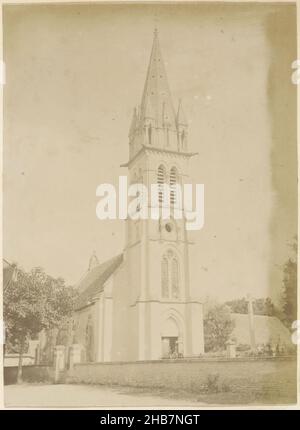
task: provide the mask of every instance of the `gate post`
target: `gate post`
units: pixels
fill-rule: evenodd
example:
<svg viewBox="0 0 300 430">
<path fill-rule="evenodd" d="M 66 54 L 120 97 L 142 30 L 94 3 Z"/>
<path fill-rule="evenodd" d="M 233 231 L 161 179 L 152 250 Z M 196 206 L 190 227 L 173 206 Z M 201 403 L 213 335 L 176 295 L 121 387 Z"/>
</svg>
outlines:
<svg viewBox="0 0 300 430">
<path fill-rule="evenodd" d="M 70 347 L 70 360 L 69 369 L 70 373 L 72 373 L 74 368 L 74 364 L 79 363 L 82 361 L 82 353 L 83 347 L 79 344 L 72 344 Z"/>
<path fill-rule="evenodd" d="M 227 358 L 236 358 L 236 345 L 235 341 L 231 340 L 227 341 L 226 344 Z"/>
<path fill-rule="evenodd" d="M 56 345 L 54 349 L 54 371 L 55 369 L 54 379 L 55 383 L 59 382 L 60 376 L 60 372 L 64 371 L 65 369 L 65 346 L 63 345 Z"/>
</svg>

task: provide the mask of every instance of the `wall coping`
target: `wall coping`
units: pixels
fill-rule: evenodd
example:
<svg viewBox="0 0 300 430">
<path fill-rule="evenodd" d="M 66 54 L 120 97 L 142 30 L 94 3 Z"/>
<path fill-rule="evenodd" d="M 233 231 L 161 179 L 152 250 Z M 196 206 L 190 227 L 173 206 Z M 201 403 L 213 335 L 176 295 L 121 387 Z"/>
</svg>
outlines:
<svg viewBox="0 0 300 430">
<path fill-rule="evenodd" d="M 30 364 L 28 365 L 24 364 L 23 363 L 22 368 L 53 368 L 53 366 L 46 364 Z M 3 366 L 3 368 L 18 368 L 18 365 L 14 365 L 12 366 Z M 98 363 L 96 364 L 101 364 L 99 363 Z"/>
<path fill-rule="evenodd" d="M 11 358 L 19 358 L 19 353 L 9 353 L 4 355 L 4 358 L 8 359 Z M 35 356 L 27 353 L 22 355 L 23 358 L 35 358 Z"/>
<path fill-rule="evenodd" d="M 132 361 L 96 362 L 74 363 L 74 366 L 97 365 L 127 365 L 129 364 L 140 365 L 148 363 L 149 364 L 161 364 L 163 363 L 168 364 L 191 363 L 196 363 L 219 362 L 234 362 L 232 363 L 241 362 L 247 362 L 278 361 L 292 361 L 297 360 L 297 355 L 287 355 L 289 356 L 267 357 L 238 357 L 234 358 L 220 357 L 191 358 L 175 359 L 150 360 Z"/>
</svg>

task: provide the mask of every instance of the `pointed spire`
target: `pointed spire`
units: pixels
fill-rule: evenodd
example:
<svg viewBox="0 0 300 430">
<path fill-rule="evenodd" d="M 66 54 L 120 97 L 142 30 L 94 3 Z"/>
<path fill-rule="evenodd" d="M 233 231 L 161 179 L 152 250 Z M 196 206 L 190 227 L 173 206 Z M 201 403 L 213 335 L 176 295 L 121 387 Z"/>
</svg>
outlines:
<svg viewBox="0 0 300 430">
<path fill-rule="evenodd" d="M 129 137 L 133 135 L 135 131 L 137 123 L 137 110 L 138 109 L 134 108 L 133 115 L 129 131 Z"/>
<path fill-rule="evenodd" d="M 150 119 L 154 120 L 155 118 L 155 111 L 153 111 L 152 106 L 149 99 L 148 98 L 145 102 L 145 105 L 143 114 L 144 118 L 142 119 Z"/>
<path fill-rule="evenodd" d="M 99 265 L 99 261 L 96 255 L 96 252 L 94 251 L 92 256 L 91 257 L 89 261 L 89 266 L 88 271 L 91 271 L 92 270 Z"/>
<path fill-rule="evenodd" d="M 179 102 L 177 114 L 176 118 L 178 127 L 179 126 L 187 126 L 188 124 L 185 115 L 182 105 L 182 102 L 180 98 Z"/>
<path fill-rule="evenodd" d="M 144 121 L 150 114 L 154 121 L 154 126 L 162 129 L 164 125 L 170 128 L 176 129 L 176 119 L 166 74 L 160 49 L 157 29 L 155 27 L 153 43 L 147 75 L 142 98 L 141 109 L 141 121 Z"/>
</svg>

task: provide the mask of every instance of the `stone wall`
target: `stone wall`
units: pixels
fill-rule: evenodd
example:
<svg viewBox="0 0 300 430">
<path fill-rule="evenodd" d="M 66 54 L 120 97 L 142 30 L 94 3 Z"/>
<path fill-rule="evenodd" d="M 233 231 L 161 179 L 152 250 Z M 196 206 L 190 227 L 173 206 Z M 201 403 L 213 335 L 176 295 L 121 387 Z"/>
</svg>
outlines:
<svg viewBox="0 0 300 430">
<path fill-rule="evenodd" d="M 24 382 L 46 382 L 53 381 L 54 376 L 52 367 L 40 365 L 29 365 L 23 366 L 22 373 L 22 378 Z M 8 367 L 4 367 L 4 385 L 15 384 L 17 381 L 17 376 L 18 366 L 10 366 Z"/>
<path fill-rule="evenodd" d="M 296 357 L 277 357 L 279 358 L 249 359 L 212 359 L 174 360 L 142 362 L 77 364 L 74 366 L 73 373 L 69 378 L 69 382 L 76 383 L 88 383 L 137 387 L 150 388 L 164 388 L 172 391 L 184 390 L 195 393 L 201 391 L 205 386 L 210 376 L 217 375 L 221 385 L 233 392 L 238 392 L 242 390 L 250 390 L 257 394 L 285 390 L 291 400 L 296 400 Z"/>
</svg>

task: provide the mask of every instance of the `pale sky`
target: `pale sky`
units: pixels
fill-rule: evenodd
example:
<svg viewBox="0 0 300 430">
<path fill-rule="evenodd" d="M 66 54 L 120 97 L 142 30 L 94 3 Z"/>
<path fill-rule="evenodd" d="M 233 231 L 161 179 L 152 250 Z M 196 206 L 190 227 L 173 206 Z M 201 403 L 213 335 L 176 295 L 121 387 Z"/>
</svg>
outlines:
<svg viewBox="0 0 300 430">
<path fill-rule="evenodd" d="M 296 87 L 291 82 L 291 64 L 296 57 L 296 18 L 294 5 L 212 5 L 158 6 L 132 5 L 4 6 L 4 59 L 6 63 L 6 81 L 4 96 L 4 259 L 17 262 L 26 269 L 36 266 L 43 266 L 50 275 L 64 277 L 68 283 L 76 283 L 88 267 L 89 259 L 94 249 L 101 262 L 122 251 L 124 246 L 124 221 L 101 221 L 96 218 L 96 187 L 103 182 L 117 183 L 118 177 L 128 172 L 119 166 L 128 160 L 128 134 L 133 108 L 140 102 L 152 43 L 154 26 L 158 26 L 160 43 L 174 104 L 181 98 L 189 123 L 189 149 L 200 154 L 190 163 L 193 182 L 205 185 L 205 224 L 203 229 L 192 234 L 193 246 L 191 254 L 192 281 L 195 289 L 205 296 L 209 294 L 221 300 L 252 294 L 257 297 L 270 296 L 276 299 L 281 283 L 282 265 L 291 253 L 288 243 L 297 232 L 296 133 Z"/>
</svg>

